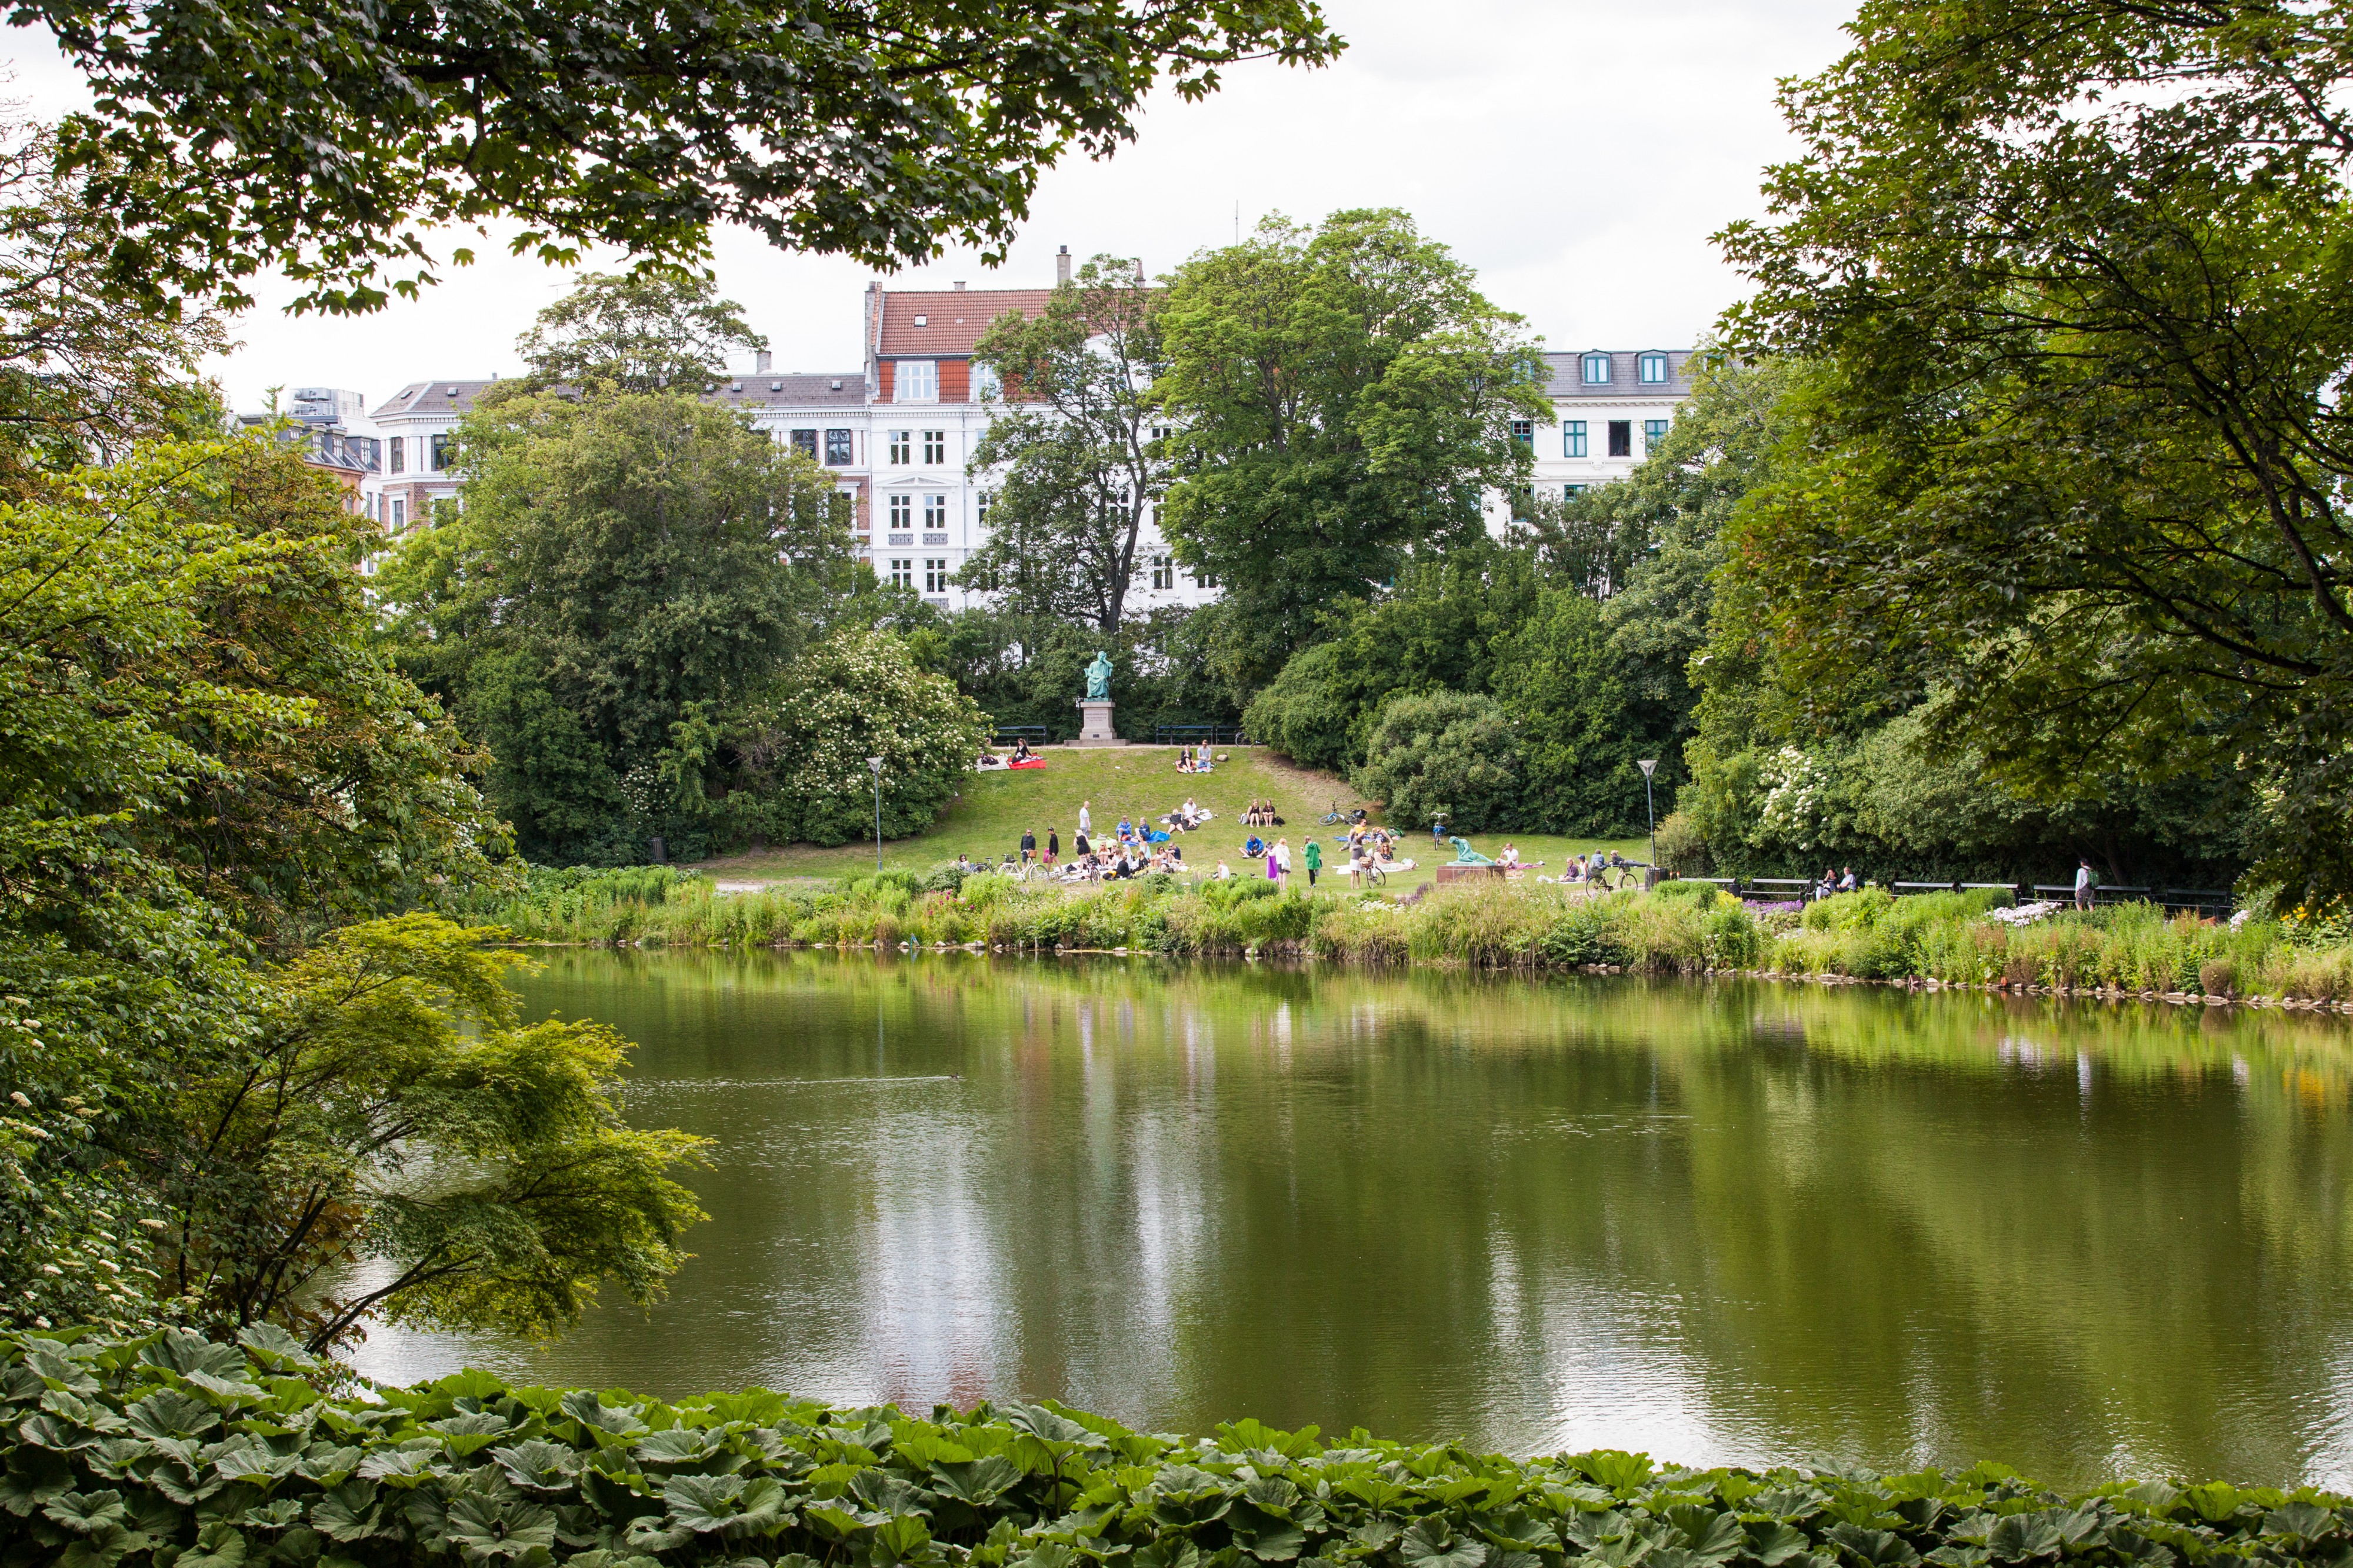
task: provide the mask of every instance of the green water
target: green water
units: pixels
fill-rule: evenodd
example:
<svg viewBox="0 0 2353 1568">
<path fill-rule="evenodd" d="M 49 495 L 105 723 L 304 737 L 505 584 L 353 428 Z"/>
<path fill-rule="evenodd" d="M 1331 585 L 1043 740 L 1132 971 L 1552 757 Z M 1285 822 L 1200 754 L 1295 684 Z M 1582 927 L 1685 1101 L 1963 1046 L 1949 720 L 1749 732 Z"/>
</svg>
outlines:
<svg viewBox="0 0 2353 1568">
<path fill-rule="evenodd" d="M 363 1357 L 371 1373 L 408 1380 L 471 1362 L 513 1376 L 672 1394 L 755 1384 L 862 1405 L 1050 1395 L 1155 1430 L 1195 1430 L 1239 1415 L 1531 1452 L 1615 1445 L 1695 1464 L 1836 1458 L 1894 1468 L 1997 1457 L 2057 1484 L 2154 1472 L 2269 1482 L 2353 1480 L 2353 1035 L 2322 1019 L 1729 984 L 1508 979 L 1102 962 L 581 953 L 559 954 L 523 986 L 532 1010 L 607 1019 L 637 1039 L 628 1114 L 714 1139 L 691 1260 L 651 1316 L 611 1304 L 554 1345 L 379 1332 Z"/>
</svg>

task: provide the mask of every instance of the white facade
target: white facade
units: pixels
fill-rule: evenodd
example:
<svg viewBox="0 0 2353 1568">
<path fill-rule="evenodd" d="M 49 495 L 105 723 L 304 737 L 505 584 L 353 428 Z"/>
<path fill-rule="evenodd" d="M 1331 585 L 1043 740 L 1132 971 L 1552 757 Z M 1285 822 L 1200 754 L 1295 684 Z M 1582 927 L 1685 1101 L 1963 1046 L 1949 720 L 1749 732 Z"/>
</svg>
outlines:
<svg viewBox="0 0 2353 1568">
<path fill-rule="evenodd" d="M 1052 297 L 1050 289 L 889 290 L 877 281 L 866 290 L 863 368 L 838 373 L 776 373 L 762 353 L 748 374 L 732 374 L 709 395 L 828 469 L 852 503 L 859 552 L 882 580 L 904 583 L 941 610 L 973 607 L 987 595 L 950 584 L 985 538 L 991 476 L 966 472 L 989 416 L 971 352 L 989 325 L 1009 312 L 1035 319 Z M 1535 447 L 1536 488 L 1554 496 L 1625 477 L 1663 432 L 1688 388 L 1685 350 L 1549 353 L 1556 418 L 1514 432 Z M 381 458 L 363 486 L 365 511 L 393 536 L 429 521 L 437 505 L 455 503 L 460 479 L 449 468 L 457 426 L 490 381 L 443 379 L 412 384 L 362 418 Z M 1178 566 L 1148 516 L 1130 605 L 1139 610 L 1208 603 L 1218 593 Z M 1500 496 L 1487 504 L 1491 527 L 1507 528 L 1510 510 Z"/>
</svg>

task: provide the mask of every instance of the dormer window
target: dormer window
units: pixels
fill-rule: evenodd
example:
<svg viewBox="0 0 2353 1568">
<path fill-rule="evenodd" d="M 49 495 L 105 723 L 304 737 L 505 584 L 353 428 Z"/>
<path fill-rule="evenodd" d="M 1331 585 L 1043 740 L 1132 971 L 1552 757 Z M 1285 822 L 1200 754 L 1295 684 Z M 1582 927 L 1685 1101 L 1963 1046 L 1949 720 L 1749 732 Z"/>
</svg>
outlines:
<svg viewBox="0 0 2353 1568">
<path fill-rule="evenodd" d="M 1611 379 L 1611 356 L 1606 353 L 1590 353 L 1582 357 L 1582 381 L 1588 385 L 1608 385 Z"/>
<path fill-rule="evenodd" d="M 1662 353 L 1646 353 L 1638 357 L 1638 379 L 1641 383 L 1652 384 L 1664 384 L 1670 379 L 1669 356 Z"/>
<path fill-rule="evenodd" d="M 771 394 L 780 393 L 782 389 L 782 384 L 780 381 L 772 381 L 769 384 Z"/>
<path fill-rule="evenodd" d="M 913 319 L 913 325 L 917 327 L 926 327 L 929 321 L 926 314 L 917 314 Z"/>
<path fill-rule="evenodd" d="M 939 386 L 936 361 L 899 361 L 895 372 L 894 402 L 904 404 L 914 403 L 934 403 L 938 401 Z"/>
</svg>

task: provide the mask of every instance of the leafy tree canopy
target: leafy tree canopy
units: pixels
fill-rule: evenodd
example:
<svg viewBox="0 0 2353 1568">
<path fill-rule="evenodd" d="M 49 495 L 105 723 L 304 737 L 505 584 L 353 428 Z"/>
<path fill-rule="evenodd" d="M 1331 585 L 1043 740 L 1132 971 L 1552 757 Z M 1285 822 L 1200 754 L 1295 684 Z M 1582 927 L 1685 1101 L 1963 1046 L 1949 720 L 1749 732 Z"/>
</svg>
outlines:
<svg viewBox="0 0 2353 1568">
<path fill-rule="evenodd" d="M 1318 66 L 1342 48 L 1312 0 L 1153 0 L 1111 7 L 1066 0 L 988 7 L 906 0 L 856 6 L 782 5 L 743 0 L 686 13 L 643 0 L 563 0 L 529 9 L 458 6 L 354 10 L 227 9 L 171 0 L 24 0 L 10 20 L 46 26 L 92 81 L 94 106 L 64 124 L 64 155 L 122 231 L 111 257 L 113 280 L 123 289 L 207 292 L 245 305 L 244 281 L 265 266 L 283 268 L 310 309 L 364 311 L 431 279 L 426 232 L 438 226 L 514 223 L 513 250 L 568 260 L 594 243 L 673 263 L 703 258 L 713 223 L 739 223 L 785 248 L 849 255 L 882 268 L 931 258 L 949 239 L 1001 253 L 1043 170 L 1071 148 L 1100 157 L 1133 135 L 1135 110 L 1160 85 L 1191 100 L 1216 89 L 1223 68 L 1253 57 Z"/>
<path fill-rule="evenodd" d="M 731 349 L 765 349 L 768 341 L 744 322 L 741 305 L 718 296 L 715 283 L 706 276 L 676 270 L 649 269 L 625 275 L 587 274 L 571 294 L 539 311 L 535 325 L 517 342 L 532 384 L 537 388 L 608 383 L 626 392 L 694 391 L 723 373 Z"/>
<path fill-rule="evenodd" d="M 1946 705 L 1933 743 L 1978 751 L 1993 772 L 2039 797 L 2063 798 L 2074 779 L 2119 766 L 2152 780 L 2245 765 L 2265 795 L 2258 878 L 2308 899 L 2353 895 L 2353 535 L 2345 516 L 2353 441 L 2340 392 L 2353 360 L 2353 294 L 2342 261 L 2353 230 L 2343 178 L 2353 143 L 2342 109 L 2352 58 L 2342 9 L 2230 3 L 2198 7 L 1876 0 L 1859 14 L 1849 55 L 1783 96 L 1807 153 L 1770 174 L 1773 222 L 1733 226 L 1725 241 L 1759 289 L 1729 322 L 1738 349 L 1806 355 L 1811 363 L 1788 404 L 1797 465 L 1745 507 L 1727 543 L 1732 572 L 1753 585 L 1788 699 L 1831 732 L 1842 715 L 1898 710 L 1933 685 Z"/>
<path fill-rule="evenodd" d="M 699 809 L 716 729 L 805 647 L 849 574 L 847 506 L 823 471 L 723 410 L 685 393 L 606 395 L 582 399 L 520 390 L 480 405 L 459 432 L 468 476 L 464 513 L 417 536 L 378 579 L 405 639 L 405 659 L 493 752 L 488 792 L 533 858 L 577 858 L 618 853 L 641 836 L 681 831 L 672 816 Z"/>
<path fill-rule="evenodd" d="M 1170 473 L 1164 443 L 1155 438 L 1155 384 L 1166 366 L 1160 326 L 1161 291 L 1144 283 L 1137 262 L 1099 255 L 1054 294 L 1039 319 L 1008 315 L 993 325 L 974 351 L 976 363 L 993 372 L 1006 395 L 992 400 L 990 422 L 970 461 L 973 472 L 1002 470 L 989 514 L 989 535 L 964 569 L 960 582 L 997 591 L 999 605 L 1018 614 L 1084 621 L 1105 635 L 1117 631 L 1142 564 L 1137 548 L 1146 519 L 1166 492 Z"/>
<path fill-rule="evenodd" d="M 1513 417 L 1548 417 L 1544 363 L 1518 321 L 1480 295 L 1471 270 L 1394 209 L 1337 212 L 1314 231 L 1273 216 L 1249 241 L 1194 257 L 1173 275 L 1163 323 L 1170 365 L 1158 392 L 1175 431 L 1169 446 L 1179 473 L 1163 509 L 1163 529 L 1186 563 L 1216 575 L 1230 605 L 1231 679 L 1240 692 L 1253 692 L 1316 633 L 1319 616 L 1340 597 L 1362 597 L 1394 578 L 1411 551 L 1461 544 L 1482 532 L 1482 495 L 1523 489 L 1532 455 L 1509 434 Z"/>
</svg>

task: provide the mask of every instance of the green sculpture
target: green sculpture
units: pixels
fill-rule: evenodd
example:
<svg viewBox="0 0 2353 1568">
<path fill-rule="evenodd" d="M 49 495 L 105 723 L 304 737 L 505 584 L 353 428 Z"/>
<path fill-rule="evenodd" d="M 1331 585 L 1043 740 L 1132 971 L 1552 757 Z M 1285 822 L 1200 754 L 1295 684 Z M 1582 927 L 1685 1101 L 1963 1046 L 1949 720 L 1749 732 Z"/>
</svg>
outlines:
<svg viewBox="0 0 2353 1568">
<path fill-rule="evenodd" d="M 1457 837 L 1449 840 L 1456 847 L 1457 857 L 1453 864 L 1460 865 L 1484 866 L 1496 864 L 1492 859 L 1474 851 L 1466 839 Z"/>
<path fill-rule="evenodd" d="M 1093 661 L 1085 668 L 1086 684 L 1085 700 L 1101 700 L 1109 699 L 1109 683 L 1114 668 L 1106 652 L 1099 650 Z"/>
</svg>

